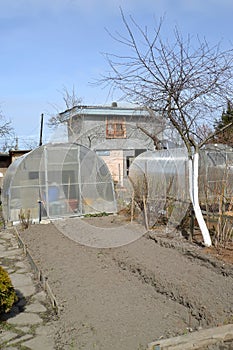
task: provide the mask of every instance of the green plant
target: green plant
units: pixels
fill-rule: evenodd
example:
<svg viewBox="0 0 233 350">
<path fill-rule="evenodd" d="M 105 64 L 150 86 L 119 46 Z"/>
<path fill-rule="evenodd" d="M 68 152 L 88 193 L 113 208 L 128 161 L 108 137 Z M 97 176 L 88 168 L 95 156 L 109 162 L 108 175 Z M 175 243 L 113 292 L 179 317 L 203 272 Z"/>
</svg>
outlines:
<svg viewBox="0 0 233 350">
<path fill-rule="evenodd" d="M 8 312 L 12 307 L 15 302 L 17 301 L 17 297 L 13 286 L 9 276 L 7 272 L 0 266 L 0 314 Z"/>
</svg>

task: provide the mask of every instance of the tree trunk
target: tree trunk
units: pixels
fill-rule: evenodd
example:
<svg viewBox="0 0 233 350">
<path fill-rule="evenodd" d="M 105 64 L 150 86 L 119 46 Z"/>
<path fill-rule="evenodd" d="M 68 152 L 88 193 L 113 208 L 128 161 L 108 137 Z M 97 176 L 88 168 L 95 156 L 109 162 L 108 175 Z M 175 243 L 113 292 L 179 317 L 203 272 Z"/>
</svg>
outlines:
<svg viewBox="0 0 233 350">
<path fill-rule="evenodd" d="M 194 212 L 200 228 L 204 241 L 205 246 L 211 246 L 212 244 L 209 232 L 203 217 L 199 203 L 198 188 L 198 182 L 199 160 L 199 154 L 196 150 L 195 152 L 189 160 L 189 186 L 190 198 L 193 205 Z"/>
</svg>

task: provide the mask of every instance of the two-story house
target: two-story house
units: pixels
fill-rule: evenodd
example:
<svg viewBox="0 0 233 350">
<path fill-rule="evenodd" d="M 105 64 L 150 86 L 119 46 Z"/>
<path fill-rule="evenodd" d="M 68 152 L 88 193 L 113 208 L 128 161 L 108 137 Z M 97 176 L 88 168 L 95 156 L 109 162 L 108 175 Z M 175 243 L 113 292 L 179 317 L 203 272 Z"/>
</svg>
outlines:
<svg viewBox="0 0 233 350">
<path fill-rule="evenodd" d="M 114 101 L 111 106 L 77 106 L 60 113 L 61 118 L 66 121 L 68 126 L 68 139 L 84 145 L 93 150 L 104 159 L 109 168 L 115 182 L 121 185 L 123 184 L 123 180 L 127 175 L 129 167 L 134 158 L 144 151 L 154 149 L 154 143 L 152 139 L 149 135 L 156 135 L 160 140 L 164 140 L 164 124 L 161 119 L 149 110 L 145 108 L 125 107 L 118 106 Z"/>
</svg>

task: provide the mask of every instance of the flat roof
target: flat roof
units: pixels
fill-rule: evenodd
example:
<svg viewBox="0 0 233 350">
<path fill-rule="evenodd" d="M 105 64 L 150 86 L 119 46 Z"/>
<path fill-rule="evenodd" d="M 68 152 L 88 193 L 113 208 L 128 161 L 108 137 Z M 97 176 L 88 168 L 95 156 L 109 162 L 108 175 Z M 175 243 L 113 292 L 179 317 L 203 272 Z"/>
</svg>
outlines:
<svg viewBox="0 0 233 350">
<path fill-rule="evenodd" d="M 84 114 L 87 115 L 102 115 L 123 116 L 150 116 L 150 112 L 146 108 L 138 107 L 125 107 L 115 106 L 117 107 L 111 106 L 76 106 L 74 107 L 58 114 L 63 115 L 67 114 L 67 117 Z"/>
</svg>

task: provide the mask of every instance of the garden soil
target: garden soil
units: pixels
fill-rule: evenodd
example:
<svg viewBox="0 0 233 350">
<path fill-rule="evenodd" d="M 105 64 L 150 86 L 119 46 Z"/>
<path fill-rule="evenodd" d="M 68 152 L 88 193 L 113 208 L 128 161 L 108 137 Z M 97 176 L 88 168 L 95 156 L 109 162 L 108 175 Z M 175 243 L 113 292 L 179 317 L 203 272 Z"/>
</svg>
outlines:
<svg viewBox="0 0 233 350">
<path fill-rule="evenodd" d="M 189 243 L 177 233 L 167 237 L 161 228 L 145 234 L 140 238 L 129 244 L 115 248 L 95 248 L 82 245 L 70 239 L 53 222 L 45 225 L 32 225 L 27 229 L 19 233 L 26 244 L 34 260 L 45 275 L 61 309 L 59 317 L 55 320 L 51 319 L 56 330 L 55 337 L 57 350 L 79 349 L 92 350 L 138 350 L 145 349 L 147 344 L 157 339 L 180 335 L 202 328 L 206 328 L 233 322 L 233 265 L 215 258 L 202 246 Z M 110 217 L 81 219 L 75 218 L 62 222 L 70 232 L 75 232 L 80 229 L 88 231 L 90 226 L 110 227 L 114 220 Z M 81 220 L 87 220 L 90 225 L 80 226 Z"/>
</svg>

